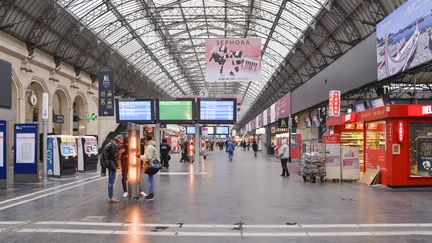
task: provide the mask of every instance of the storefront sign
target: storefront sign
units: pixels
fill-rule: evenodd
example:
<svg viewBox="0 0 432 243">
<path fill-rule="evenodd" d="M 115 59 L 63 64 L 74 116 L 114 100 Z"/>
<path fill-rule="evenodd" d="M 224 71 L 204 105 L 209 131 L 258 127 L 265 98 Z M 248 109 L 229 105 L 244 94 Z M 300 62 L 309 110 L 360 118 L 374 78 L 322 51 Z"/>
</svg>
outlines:
<svg viewBox="0 0 432 243">
<path fill-rule="evenodd" d="M 399 121 L 398 124 L 398 139 L 399 143 L 402 143 L 403 142 L 404 134 L 404 125 L 403 121 Z"/>
<path fill-rule="evenodd" d="M 356 115 L 355 113 L 351 113 L 343 116 L 343 121 L 344 123 L 348 123 L 355 122 L 356 120 Z"/>
<path fill-rule="evenodd" d="M 288 128 L 289 124 L 289 118 L 281 118 L 283 119 L 279 119 L 278 122 L 278 128 Z"/>
<path fill-rule="evenodd" d="M 340 144 L 340 134 L 336 134 L 334 133 L 330 135 L 324 135 L 322 139 L 323 139 L 323 143 L 326 144 Z"/>
<path fill-rule="evenodd" d="M 114 72 L 112 71 L 101 71 L 103 72 L 99 72 L 98 76 L 99 82 L 99 116 L 114 116 L 114 103 L 115 87 Z"/>
<path fill-rule="evenodd" d="M 340 115 L 340 102 L 341 94 L 339 90 L 333 90 L 329 91 L 329 116 L 331 117 Z"/>
<path fill-rule="evenodd" d="M 428 106 L 423 106 L 422 109 L 422 115 L 428 115 L 432 114 L 432 105 L 426 105 Z"/>
</svg>

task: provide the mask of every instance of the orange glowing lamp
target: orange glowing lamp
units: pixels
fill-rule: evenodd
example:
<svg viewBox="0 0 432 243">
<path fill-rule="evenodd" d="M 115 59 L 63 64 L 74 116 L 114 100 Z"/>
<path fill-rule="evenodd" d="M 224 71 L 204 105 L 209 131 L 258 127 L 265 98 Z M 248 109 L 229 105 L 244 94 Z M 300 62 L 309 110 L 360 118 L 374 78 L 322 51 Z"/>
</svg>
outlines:
<svg viewBox="0 0 432 243">
<path fill-rule="evenodd" d="M 140 140 L 139 131 L 137 130 L 128 130 L 128 144 L 129 142 L 128 149 L 129 159 L 128 163 L 129 167 L 128 176 L 128 182 L 131 183 L 139 183 L 140 179 Z"/>
</svg>

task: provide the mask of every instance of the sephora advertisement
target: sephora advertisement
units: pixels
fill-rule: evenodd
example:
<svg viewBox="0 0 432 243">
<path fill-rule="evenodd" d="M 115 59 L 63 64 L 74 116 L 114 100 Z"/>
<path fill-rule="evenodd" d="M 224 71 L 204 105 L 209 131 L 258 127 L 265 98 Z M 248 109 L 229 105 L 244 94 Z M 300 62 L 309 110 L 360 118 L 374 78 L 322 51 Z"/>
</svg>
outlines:
<svg viewBox="0 0 432 243">
<path fill-rule="evenodd" d="M 261 81 L 261 39 L 257 38 L 240 38 L 236 39 L 207 39 L 205 43 L 206 73 L 206 81 Z"/>
<path fill-rule="evenodd" d="M 376 29 L 377 41 L 377 62 L 378 80 L 384 79 L 425 63 L 432 60 L 432 1 L 414 0 L 409 0 L 402 5 L 377 25 Z"/>
</svg>

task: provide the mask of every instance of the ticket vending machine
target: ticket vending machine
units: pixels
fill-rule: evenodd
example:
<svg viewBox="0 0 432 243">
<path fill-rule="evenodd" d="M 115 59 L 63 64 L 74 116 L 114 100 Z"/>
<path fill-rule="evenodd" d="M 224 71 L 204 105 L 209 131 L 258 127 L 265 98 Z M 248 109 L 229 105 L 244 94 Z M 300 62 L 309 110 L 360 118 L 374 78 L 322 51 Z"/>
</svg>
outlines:
<svg viewBox="0 0 432 243">
<path fill-rule="evenodd" d="M 76 142 L 75 137 L 71 136 L 57 135 L 52 136 L 48 136 L 47 147 L 47 172 L 48 176 L 58 177 L 65 175 L 72 175 L 76 173 L 77 169 L 78 160 L 77 151 L 77 146 Z"/>
<path fill-rule="evenodd" d="M 78 150 L 78 171 L 80 172 L 95 171 L 97 170 L 98 160 L 98 144 L 97 137 L 93 136 L 78 136 L 76 138 Z"/>
</svg>

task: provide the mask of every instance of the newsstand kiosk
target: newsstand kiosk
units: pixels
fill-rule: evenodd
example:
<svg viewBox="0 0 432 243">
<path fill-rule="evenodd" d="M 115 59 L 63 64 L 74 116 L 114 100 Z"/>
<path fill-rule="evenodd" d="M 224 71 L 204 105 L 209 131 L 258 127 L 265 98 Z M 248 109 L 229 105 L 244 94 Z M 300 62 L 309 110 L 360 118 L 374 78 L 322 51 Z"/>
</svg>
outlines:
<svg viewBox="0 0 432 243">
<path fill-rule="evenodd" d="M 76 137 L 78 152 L 78 166 L 77 170 L 80 172 L 95 171 L 97 170 L 98 158 L 98 144 L 97 137 L 95 136 L 80 136 Z"/>
<path fill-rule="evenodd" d="M 55 135 L 47 137 L 47 172 L 48 176 L 58 177 L 66 175 L 72 175 L 76 173 L 77 169 L 78 158 L 77 153 L 77 147 L 75 137 L 71 136 L 59 135 Z"/>
<path fill-rule="evenodd" d="M 432 185 L 432 105 L 388 105 L 355 113 L 335 117 L 327 118 L 327 125 L 331 133 L 340 136 L 340 146 L 348 146 L 358 148 L 359 159 L 360 163 L 359 169 L 362 174 L 369 169 L 377 169 L 381 172 L 380 181 L 381 184 L 393 187 L 414 186 L 427 186 Z"/>
</svg>

